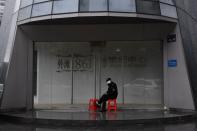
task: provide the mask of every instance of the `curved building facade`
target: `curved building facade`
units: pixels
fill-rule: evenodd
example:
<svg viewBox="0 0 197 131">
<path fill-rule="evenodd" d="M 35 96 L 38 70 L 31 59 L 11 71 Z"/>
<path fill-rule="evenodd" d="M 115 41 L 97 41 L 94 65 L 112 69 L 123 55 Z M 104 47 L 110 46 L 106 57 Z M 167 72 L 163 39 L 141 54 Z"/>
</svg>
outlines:
<svg viewBox="0 0 197 131">
<path fill-rule="evenodd" d="M 173 2 L 168 0 L 160 0 L 162 1 L 154 0 L 125 0 L 121 1 L 117 0 L 99 0 L 101 1 L 93 0 L 52 0 L 54 1 L 48 0 L 35 0 L 37 1 L 29 0 L 23 0 L 21 3 L 19 12 L 18 21 L 28 20 L 32 21 L 33 20 L 37 20 L 33 18 L 43 17 L 43 19 L 51 19 L 69 17 L 73 17 L 94 16 L 110 16 L 117 15 L 121 17 L 126 16 L 134 17 L 138 14 L 140 18 L 140 14 L 148 15 L 163 16 L 171 18 L 177 18 L 176 8 L 174 6 Z M 124 14 L 115 14 L 117 13 L 126 13 Z M 110 14 L 104 14 L 106 13 L 112 13 Z M 87 13 L 91 13 L 92 14 L 87 14 Z"/>
<path fill-rule="evenodd" d="M 136 108 L 140 107 L 145 108 L 164 108 L 162 107 L 189 109 L 195 109 L 194 102 L 181 34 L 176 7 L 172 0 L 70 0 L 19 0 L 12 3 L 16 6 L 12 11 L 12 18 L 9 36 L 7 41 L 1 42 L 7 50 L 1 57 L 8 63 L 8 68 L 3 83 L 2 81 L 3 93 L 1 103 L 1 109 L 24 108 L 29 109 L 50 107 L 74 104 L 88 104 L 89 98 L 99 98 L 106 90 L 105 78 L 111 77 L 113 81 L 117 83 L 119 94 L 117 100 L 120 106 L 128 106 Z"/>
</svg>

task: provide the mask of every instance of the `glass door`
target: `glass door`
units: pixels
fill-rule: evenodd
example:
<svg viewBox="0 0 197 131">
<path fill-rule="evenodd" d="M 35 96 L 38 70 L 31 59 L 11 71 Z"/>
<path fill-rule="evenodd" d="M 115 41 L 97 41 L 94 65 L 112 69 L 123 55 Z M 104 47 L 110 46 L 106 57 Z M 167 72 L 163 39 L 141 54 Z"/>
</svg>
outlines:
<svg viewBox="0 0 197 131">
<path fill-rule="evenodd" d="M 113 81 L 117 84 L 119 93 L 117 99 L 119 103 L 138 105 L 163 105 L 163 65 L 162 44 L 158 41 L 146 41 L 142 42 L 142 41 L 137 42 L 125 41 L 117 41 L 115 42 L 107 42 L 101 53 L 101 80 L 100 95 L 102 95 L 107 89 L 106 81 L 105 83 L 106 78 L 111 77 Z"/>
<path fill-rule="evenodd" d="M 147 42 L 149 41 L 145 42 L 141 42 L 125 43 L 124 46 L 123 50 L 124 54 L 124 60 L 123 69 L 124 67 L 123 75 L 124 73 L 123 78 L 124 102 L 125 104 L 142 105 L 162 105 L 163 103 L 163 57 L 162 44 L 158 41 L 153 41 Z"/>
<path fill-rule="evenodd" d="M 52 106 L 57 105 L 71 104 L 72 81 L 72 71 L 71 67 L 72 57 L 71 53 L 68 48 L 66 48 L 64 44 L 57 43 L 52 44 L 46 43 L 36 43 L 35 48 L 35 49 L 37 53 L 37 71 L 36 92 L 34 98 L 34 104 L 40 106 L 44 108 L 47 107 L 47 108 Z"/>
<path fill-rule="evenodd" d="M 72 70 L 73 68 L 73 76 L 72 74 L 73 83 L 72 102 L 74 104 L 88 104 L 90 98 L 94 98 L 95 96 L 96 85 L 94 84 L 96 83 L 95 74 L 96 59 L 92 48 L 91 47 L 89 43 L 79 43 L 81 44 L 77 45 L 73 51 L 73 56 L 72 60 L 73 62 L 72 66 L 73 64 Z"/>
</svg>

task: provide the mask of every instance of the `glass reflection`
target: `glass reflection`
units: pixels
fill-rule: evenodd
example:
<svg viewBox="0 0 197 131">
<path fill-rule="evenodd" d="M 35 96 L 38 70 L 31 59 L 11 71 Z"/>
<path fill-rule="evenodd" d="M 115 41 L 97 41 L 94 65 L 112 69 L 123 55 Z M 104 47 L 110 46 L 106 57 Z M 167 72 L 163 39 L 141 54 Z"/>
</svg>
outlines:
<svg viewBox="0 0 197 131">
<path fill-rule="evenodd" d="M 22 0 L 20 8 L 21 8 L 21 11 L 19 11 L 19 16 L 18 21 L 23 20 L 29 18 L 29 15 L 32 11 L 32 17 L 47 15 L 51 14 L 73 13 L 78 12 L 104 12 L 108 11 L 115 12 L 135 12 L 144 14 L 159 15 L 165 16 L 173 18 L 177 18 L 176 7 L 175 9 L 174 4 L 172 0 L 33 0 Z M 31 12 L 30 6 L 29 8 L 22 9 L 34 3 L 33 7 Z"/>
<path fill-rule="evenodd" d="M 31 12 L 32 6 L 27 6 L 29 7 L 26 7 L 20 10 L 19 11 L 18 19 L 19 21 L 22 20 L 29 18 L 30 18 L 31 14 Z"/>
<path fill-rule="evenodd" d="M 109 11 L 122 12 L 136 12 L 136 7 L 135 0 L 109 0 Z"/>
<path fill-rule="evenodd" d="M 168 4 L 174 5 L 173 1 L 171 0 L 160 0 L 160 2 Z"/>
<path fill-rule="evenodd" d="M 38 3 L 47 1 L 51 1 L 49 0 L 34 0 L 34 3 Z"/>
<path fill-rule="evenodd" d="M 166 4 L 160 3 L 161 13 L 162 16 L 165 16 L 174 18 L 178 18 L 176 8 L 177 7 Z"/>
<path fill-rule="evenodd" d="M 107 11 L 107 0 L 80 0 L 80 11 Z"/>
<path fill-rule="evenodd" d="M 137 0 L 137 12 L 140 13 L 149 14 L 160 15 L 160 10 L 159 1 L 157 0 L 152 1 L 148 0 Z"/>
<path fill-rule="evenodd" d="M 20 7 L 21 8 L 25 7 L 26 6 L 31 5 L 33 2 L 33 0 L 21 0 Z"/>
<path fill-rule="evenodd" d="M 57 1 L 54 1 L 53 9 L 53 13 L 55 14 L 62 13 L 77 12 L 78 12 L 78 6 L 79 0 L 61 0 Z"/>
<path fill-rule="evenodd" d="M 44 2 L 46 3 L 42 3 L 33 5 L 32 14 L 33 17 L 38 16 L 46 15 L 51 14 L 52 6 L 52 2 Z"/>
</svg>

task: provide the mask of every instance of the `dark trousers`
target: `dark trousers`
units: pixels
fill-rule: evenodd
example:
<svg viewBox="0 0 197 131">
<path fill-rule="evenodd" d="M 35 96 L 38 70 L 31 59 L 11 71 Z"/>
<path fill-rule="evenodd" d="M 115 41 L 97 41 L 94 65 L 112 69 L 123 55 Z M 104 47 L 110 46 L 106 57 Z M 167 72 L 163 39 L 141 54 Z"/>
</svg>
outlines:
<svg viewBox="0 0 197 131">
<path fill-rule="evenodd" d="M 106 103 L 109 98 L 110 100 L 110 97 L 106 94 L 105 94 L 99 99 L 98 103 L 101 104 L 102 104 L 102 110 L 106 110 Z"/>
<path fill-rule="evenodd" d="M 107 94 L 103 94 L 101 98 L 99 99 L 98 103 L 101 104 L 102 104 L 102 110 L 106 110 L 106 102 L 110 99 L 117 99 L 118 94 L 113 94 L 109 95 Z"/>
</svg>

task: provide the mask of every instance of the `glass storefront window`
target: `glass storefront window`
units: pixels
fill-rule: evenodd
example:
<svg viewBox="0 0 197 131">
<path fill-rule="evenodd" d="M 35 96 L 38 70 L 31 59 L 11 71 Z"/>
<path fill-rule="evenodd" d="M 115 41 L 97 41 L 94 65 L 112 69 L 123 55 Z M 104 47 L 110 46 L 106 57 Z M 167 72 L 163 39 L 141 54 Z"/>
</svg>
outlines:
<svg viewBox="0 0 197 131">
<path fill-rule="evenodd" d="M 177 14 L 176 7 L 169 5 L 161 3 L 160 2 L 161 14 L 163 16 L 165 16 L 174 18 L 178 18 Z"/>
<path fill-rule="evenodd" d="M 44 2 L 46 3 L 41 3 L 33 5 L 32 13 L 32 17 L 46 15 L 51 14 L 52 6 L 52 2 Z"/>
<path fill-rule="evenodd" d="M 132 12 L 136 12 L 140 14 L 160 15 L 169 17 L 173 18 L 177 18 L 177 12 L 172 0 L 21 0 L 21 4 L 20 6 L 21 10 L 19 12 L 18 21 L 23 20 L 32 17 L 42 16 L 46 15 L 55 14 L 72 13 L 77 12 L 105 12 L 109 11 L 114 12 L 128 12 L 128 13 Z"/>
<path fill-rule="evenodd" d="M 19 11 L 18 20 L 20 21 L 25 19 L 30 18 L 31 14 L 31 12 L 32 6 L 29 6 L 24 8 L 20 10 Z"/>
<path fill-rule="evenodd" d="M 78 6 L 79 0 L 60 0 L 58 1 L 54 1 L 53 10 L 53 14 L 64 13 L 74 12 L 78 12 Z"/>
<path fill-rule="evenodd" d="M 26 6 L 31 5 L 33 2 L 33 0 L 21 0 L 20 8 L 22 8 Z"/>
<path fill-rule="evenodd" d="M 58 43 L 36 42 L 35 47 L 37 54 L 36 64 L 37 64 L 35 69 L 37 73 L 35 74 L 37 79 L 35 83 L 37 90 L 37 95 L 34 100 L 34 105 L 45 104 L 53 105 L 62 104 L 88 104 L 88 99 L 101 96 L 101 94 L 105 93 L 107 88 L 106 82 L 106 78 L 111 77 L 113 81 L 117 83 L 119 95 L 117 99 L 118 103 L 130 104 L 159 105 L 163 105 L 163 59 L 162 44 L 158 41 L 134 41 L 110 41 L 103 44 L 101 43 L 96 46 L 92 43 L 84 42 L 62 42 Z"/>
<path fill-rule="evenodd" d="M 160 6 L 158 5 L 160 5 L 158 0 L 153 0 L 155 1 L 151 0 L 137 0 L 137 12 L 140 13 L 147 14 L 160 15 Z"/>
<path fill-rule="evenodd" d="M 109 11 L 122 12 L 136 12 L 136 7 L 135 0 L 109 0 Z"/>
<path fill-rule="evenodd" d="M 83 11 L 81 12 L 86 11 L 107 11 L 107 0 L 80 0 L 80 11 Z"/>
</svg>

